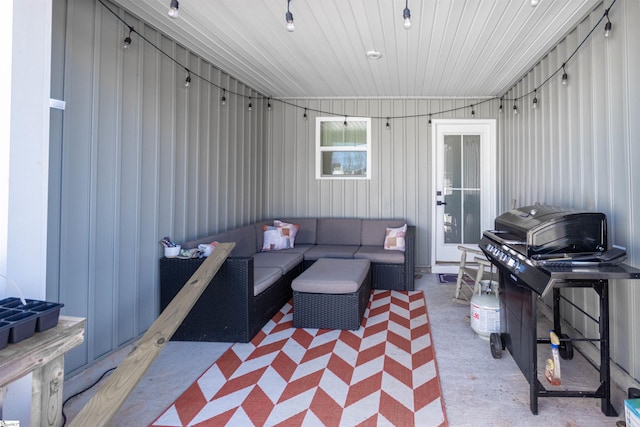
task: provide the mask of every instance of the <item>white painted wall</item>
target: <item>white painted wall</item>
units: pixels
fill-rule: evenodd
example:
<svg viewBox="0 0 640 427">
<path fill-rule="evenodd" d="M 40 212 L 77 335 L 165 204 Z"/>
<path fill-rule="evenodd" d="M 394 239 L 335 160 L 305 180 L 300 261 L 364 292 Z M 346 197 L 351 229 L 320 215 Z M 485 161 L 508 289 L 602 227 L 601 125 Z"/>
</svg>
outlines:
<svg viewBox="0 0 640 427">
<path fill-rule="evenodd" d="M 27 298 L 44 299 L 46 292 L 46 253 L 48 186 L 48 163 L 51 27 L 51 0 L 24 0 L 20 1 L 4 0 L 2 21 L 0 21 L 3 63 L 0 67 L 0 94 L 0 132 L 2 143 L 0 155 L 0 254 L 0 271 L 17 283 Z M 20 420 L 21 425 L 30 426 L 29 418 L 32 377 L 28 376 L 9 385 L 3 404 L 2 418 L 8 420 Z M 0 289 L 0 296 L 15 295 L 14 288 Z"/>
</svg>

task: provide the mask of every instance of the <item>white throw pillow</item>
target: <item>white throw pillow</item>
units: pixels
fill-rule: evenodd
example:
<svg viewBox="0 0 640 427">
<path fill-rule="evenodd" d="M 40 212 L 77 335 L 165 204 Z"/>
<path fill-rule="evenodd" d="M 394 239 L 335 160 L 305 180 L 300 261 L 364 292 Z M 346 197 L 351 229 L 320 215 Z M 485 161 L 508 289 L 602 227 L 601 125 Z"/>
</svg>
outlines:
<svg viewBox="0 0 640 427">
<path fill-rule="evenodd" d="M 386 227 L 386 234 L 384 244 L 384 249 L 387 250 L 405 251 L 405 241 L 407 226 L 406 224 L 401 227 L 397 228 Z"/>
<path fill-rule="evenodd" d="M 263 227 L 263 245 L 262 250 L 263 252 L 280 250 L 293 248 L 293 240 L 290 236 L 289 230 L 284 228 L 265 225 Z"/>
<path fill-rule="evenodd" d="M 278 220 L 274 220 L 274 227 L 281 228 L 284 236 L 289 236 L 290 240 L 291 248 L 294 248 L 295 239 L 300 226 L 299 224 L 292 224 L 288 223 Z"/>
</svg>

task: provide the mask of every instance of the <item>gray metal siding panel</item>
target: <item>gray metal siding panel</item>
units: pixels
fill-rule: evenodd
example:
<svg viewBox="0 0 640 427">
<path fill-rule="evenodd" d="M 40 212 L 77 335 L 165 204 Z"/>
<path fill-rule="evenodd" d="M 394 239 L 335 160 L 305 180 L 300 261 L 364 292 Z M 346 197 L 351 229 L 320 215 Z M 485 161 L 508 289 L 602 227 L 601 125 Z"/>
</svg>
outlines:
<svg viewBox="0 0 640 427">
<path fill-rule="evenodd" d="M 56 50 L 66 51 L 65 64 L 53 62 L 55 73 L 63 74 L 64 99 L 68 103 L 63 118 L 63 131 L 61 140 L 51 139 L 61 154 L 51 170 L 60 173 L 51 179 L 51 207 L 59 216 L 60 226 L 51 230 L 50 239 L 59 235 L 59 245 L 49 245 L 55 252 L 49 254 L 50 290 L 59 289 L 59 298 L 65 305 L 63 313 L 88 318 L 85 343 L 68 353 L 66 371 L 75 371 L 137 337 L 148 328 L 158 315 L 159 299 L 157 264 L 162 252 L 158 240 L 167 234 L 178 242 L 248 223 L 263 215 L 259 195 L 263 160 L 266 105 L 256 101 L 254 92 L 122 11 L 117 12 L 147 38 L 198 74 L 227 88 L 227 107 L 220 106 L 221 91 L 192 75 L 191 88 L 184 88 L 185 71 L 134 34 L 132 44 L 126 51 L 120 47 L 127 29 L 99 4 L 84 0 L 57 2 L 54 7 L 67 18 L 55 20 L 56 32 L 65 36 L 56 40 Z M 254 112 L 247 112 L 245 98 L 230 92 L 253 96 Z"/>
<path fill-rule="evenodd" d="M 507 209 L 512 199 L 523 205 L 539 202 L 604 212 L 608 215 L 610 243 L 627 246 L 629 264 L 640 266 L 639 198 L 635 196 L 640 180 L 640 175 L 634 161 L 639 158 L 640 118 L 640 84 L 635 76 L 640 63 L 640 53 L 632 44 L 640 38 L 640 31 L 636 23 L 640 15 L 640 5 L 636 2 L 621 2 L 612 10 L 611 17 L 615 30 L 607 40 L 598 28 L 566 66 L 570 81 L 566 87 L 560 84 L 561 73 L 538 91 L 540 108 L 535 112 L 530 109 L 531 96 L 517 102 L 521 113 L 515 116 L 507 108 L 499 123 L 499 150 L 501 158 L 501 210 Z M 611 301 L 611 347 L 613 360 L 636 379 L 640 379 L 640 316 L 637 309 L 640 304 L 640 284 L 636 281 L 613 281 L 610 289 Z M 598 21 L 605 11 L 601 6 L 571 33 L 507 94 L 508 98 L 518 97 L 536 88 L 544 78 L 557 70 Z M 588 337 L 598 336 L 597 326 L 568 305 L 563 305 L 563 312 L 576 329 Z M 592 292 L 571 289 L 566 294 L 591 315 L 598 316 L 598 300 Z"/>
<path fill-rule="evenodd" d="M 266 190 L 265 217 L 291 216 L 298 217 L 323 217 L 405 218 L 412 224 L 417 225 L 417 265 L 429 266 L 431 257 L 431 225 L 433 210 L 431 151 L 431 129 L 428 125 L 428 114 L 468 106 L 478 100 L 422 99 L 305 99 L 287 100 L 287 104 L 279 104 L 270 114 L 268 167 L 265 173 Z M 372 121 L 372 178 L 366 181 L 316 180 L 315 175 L 315 117 L 329 115 L 321 112 L 333 112 L 350 116 L 380 117 Z M 487 103 L 476 109 L 476 117 L 485 118 L 498 116 L 496 103 Z M 470 108 L 462 111 L 446 112 L 432 118 L 470 117 Z M 320 110 L 320 114 L 309 110 L 307 122 L 302 117 L 305 105 L 310 110 Z M 387 117 L 409 117 L 390 120 L 390 129 L 385 128 Z"/>
</svg>

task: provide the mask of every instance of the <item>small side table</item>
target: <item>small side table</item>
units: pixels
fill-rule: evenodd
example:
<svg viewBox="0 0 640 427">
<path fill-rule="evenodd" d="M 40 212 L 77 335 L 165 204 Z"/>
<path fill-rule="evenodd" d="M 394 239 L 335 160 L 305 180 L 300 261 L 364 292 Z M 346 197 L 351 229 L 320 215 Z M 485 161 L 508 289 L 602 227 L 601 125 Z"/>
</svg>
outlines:
<svg viewBox="0 0 640 427">
<path fill-rule="evenodd" d="M 32 426 L 62 426 L 63 381 L 64 383 L 64 354 L 84 341 L 86 318 L 60 316 L 57 326 L 46 331 L 37 333 L 32 337 L 15 344 L 10 344 L 0 351 L 0 396 L 5 394 L 4 388 L 10 383 L 32 372 L 32 397 L 30 414 Z"/>
</svg>

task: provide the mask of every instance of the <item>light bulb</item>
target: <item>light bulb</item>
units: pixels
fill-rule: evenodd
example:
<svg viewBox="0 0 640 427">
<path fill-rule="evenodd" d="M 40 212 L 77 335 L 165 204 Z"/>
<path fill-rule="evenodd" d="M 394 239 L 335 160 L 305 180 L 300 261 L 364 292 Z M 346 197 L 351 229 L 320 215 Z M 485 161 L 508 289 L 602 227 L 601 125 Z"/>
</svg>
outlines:
<svg viewBox="0 0 640 427">
<path fill-rule="evenodd" d="M 536 109 L 537 107 L 538 101 L 537 97 L 534 97 L 532 104 L 533 109 Z"/>
<path fill-rule="evenodd" d="M 409 29 L 411 28 L 410 11 L 408 7 L 405 7 L 404 11 L 403 12 L 403 19 L 404 17 L 403 27 L 408 30 Z"/>
<path fill-rule="evenodd" d="M 267 107 L 269 112 L 270 111 L 272 110 L 272 106 L 269 99 L 268 98 L 268 102 Z"/>
<path fill-rule="evenodd" d="M 390 129 L 389 117 L 388 119 L 387 117 L 386 125 L 386 129 Z"/>
<path fill-rule="evenodd" d="M 178 10 L 179 8 L 179 4 L 178 0 L 171 0 L 170 5 L 170 7 L 168 11 L 168 16 L 175 19 L 178 18 L 179 14 Z"/>
<path fill-rule="evenodd" d="M 516 105 L 514 103 L 513 110 L 514 114 L 518 114 L 518 110 Z"/>
<path fill-rule="evenodd" d="M 130 37 L 129 36 L 125 38 L 123 42 L 123 48 L 126 49 L 129 47 L 132 41 Z"/>
<path fill-rule="evenodd" d="M 291 0 L 287 0 L 287 9 L 286 16 L 285 14 L 287 24 L 286 27 L 287 31 L 292 32 L 295 30 L 294 21 L 293 16 L 289 9 Z"/>
<path fill-rule="evenodd" d="M 221 98 L 221 105 L 225 106 L 226 104 L 226 89 L 223 89 L 223 94 Z"/>
<path fill-rule="evenodd" d="M 561 83 L 566 86 L 568 82 L 568 76 L 566 72 L 564 74 L 563 72 Z"/>
<path fill-rule="evenodd" d="M 608 37 L 607 38 L 610 36 L 612 25 L 610 21 L 608 21 L 605 25 L 604 37 Z"/>
<path fill-rule="evenodd" d="M 305 108 L 304 111 L 303 115 L 303 119 L 306 120 L 308 117 L 307 112 L 307 108 Z"/>
<path fill-rule="evenodd" d="M 252 104 L 253 103 L 249 102 L 248 107 L 248 111 L 252 111 Z"/>
</svg>

